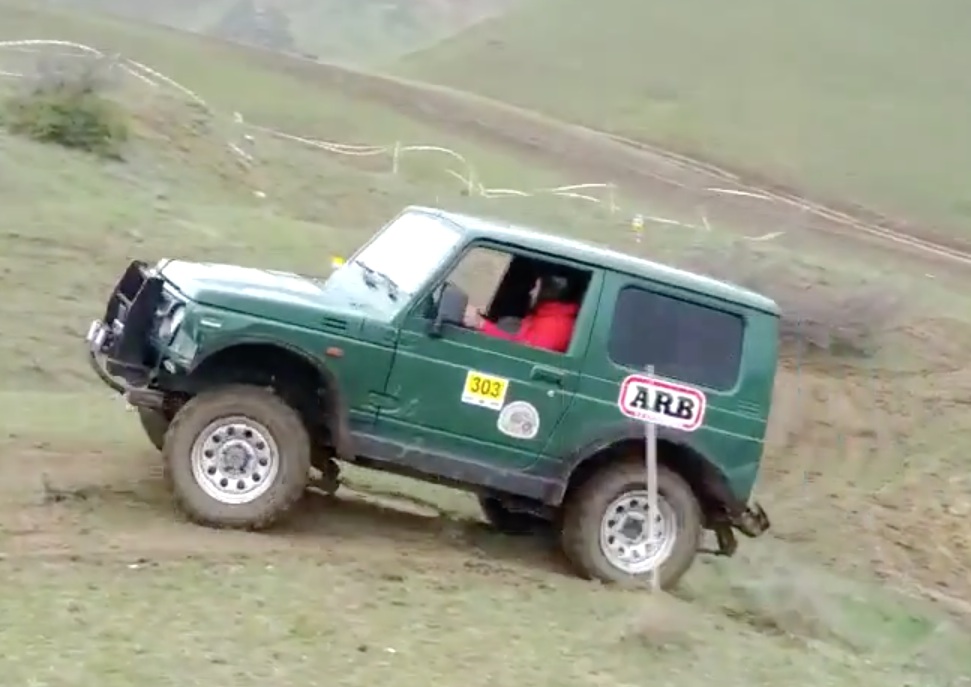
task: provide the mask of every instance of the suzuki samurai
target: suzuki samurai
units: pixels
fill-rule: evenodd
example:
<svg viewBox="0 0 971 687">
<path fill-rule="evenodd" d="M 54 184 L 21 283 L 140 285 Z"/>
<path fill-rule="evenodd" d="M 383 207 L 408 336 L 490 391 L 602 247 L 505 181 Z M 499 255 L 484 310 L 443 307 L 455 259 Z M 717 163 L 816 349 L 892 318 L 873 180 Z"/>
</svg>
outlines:
<svg viewBox="0 0 971 687">
<path fill-rule="evenodd" d="M 754 538 L 770 527 L 765 511 L 752 500 L 762 455 L 778 355 L 779 309 L 773 300 L 740 287 L 598 246 L 500 222 L 424 207 L 407 207 L 328 275 L 317 277 L 264 269 L 170 259 L 131 262 L 111 293 L 104 312 L 87 330 L 87 354 L 97 375 L 136 409 L 149 439 L 159 450 L 174 500 L 189 519 L 205 526 L 259 530 L 284 520 L 312 483 L 337 490 L 341 463 L 355 465 L 462 489 L 476 495 L 487 522 L 511 535 L 551 526 L 569 562 L 586 578 L 628 585 L 653 575 L 663 588 L 672 588 L 692 565 L 707 530 L 717 539 L 716 554 L 733 555 L 737 531 Z M 539 345 L 522 332 L 536 330 L 537 286 L 553 278 L 562 305 L 557 347 Z M 656 509 L 649 508 L 645 460 L 649 422 L 656 446 Z"/>
</svg>

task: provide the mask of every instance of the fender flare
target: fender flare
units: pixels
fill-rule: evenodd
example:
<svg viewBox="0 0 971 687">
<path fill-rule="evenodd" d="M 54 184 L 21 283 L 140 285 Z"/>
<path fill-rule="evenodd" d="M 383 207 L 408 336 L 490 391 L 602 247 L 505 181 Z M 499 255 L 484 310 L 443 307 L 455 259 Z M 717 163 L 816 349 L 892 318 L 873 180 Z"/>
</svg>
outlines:
<svg viewBox="0 0 971 687">
<path fill-rule="evenodd" d="M 326 403 L 330 412 L 329 428 L 337 456 L 345 460 L 352 460 L 356 454 L 351 433 L 348 410 L 341 384 L 332 370 L 317 357 L 298 347 L 271 337 L 250 336 L 241 338 L 235 338 L 206 347 L 196 357 L 185 373 L 190 380 L 204 365 L 226 351 L 253 346 L 266 346 L 280 349 L 300 360 L 317 371 L 324 384 Z"/>
<path fill-rule="evenodd" d="M 665 427 L 657 427 L 657 440 L 679 448 L 685 457 L 690 457 L 688 464 L 674 467 L 689 483 L 703 503 L 706 510 L 713 510 L 719 507 L 730 513 L 744 509 L 745 505 L 735 496 L 723 471 L 700 450 L 690 433 Z M 559 471 L 556 490 L 551 496 L 555 506 L 563 502 L 574 478 L 583 465 L 595 460 L 608 449 L 620 443 L 639 440 L 644 441 L 644 424 L 632 421 L 623 421 L 601 428 L 583 442 L 565 454 L 559 462 Z"/>
</svg>

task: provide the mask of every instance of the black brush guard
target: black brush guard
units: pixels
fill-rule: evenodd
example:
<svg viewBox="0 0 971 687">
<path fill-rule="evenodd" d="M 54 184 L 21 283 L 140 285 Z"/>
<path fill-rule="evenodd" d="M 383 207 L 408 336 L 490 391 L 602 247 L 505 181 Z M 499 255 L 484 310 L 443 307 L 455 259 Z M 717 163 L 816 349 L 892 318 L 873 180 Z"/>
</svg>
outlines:
<svg viewBox="0 0 971 687">
<path fill-rule="evenodd" d="M 89 342 L 89 359 L 94 370 L 107 385 L 119 393 L 127 394 L 135 388 L 142 387 L 147 384 L 154 362 L 149 337 L 163 293 L 164 280 L 151 271 L 146 262 L 134 260 L 129 265 L 111 293 L 100 325 L 102 334 L 94 336 Z M 93 330 L 98 326 L 97 322 L 92 325 Z"/>
</svg>

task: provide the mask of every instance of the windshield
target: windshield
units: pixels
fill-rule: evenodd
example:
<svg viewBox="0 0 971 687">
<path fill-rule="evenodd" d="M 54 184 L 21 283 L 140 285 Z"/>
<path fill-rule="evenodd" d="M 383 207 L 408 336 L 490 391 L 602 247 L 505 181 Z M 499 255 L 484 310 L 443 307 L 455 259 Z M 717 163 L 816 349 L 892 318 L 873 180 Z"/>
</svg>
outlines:
<svg viewBox="0 0 971 687">
<path fill-rule="evenodd" d="M 415 293 L 427 280 L 432 272 L 449 256 L 461 239 L 460 234 L 441 219 L 422 213 L 414 212 L 401 215 L 390 224 L 357 254 L 352 261 L 367 273 L 378 277 L 385 282 L 384 286 L 407 295 Z"/>
</svg>

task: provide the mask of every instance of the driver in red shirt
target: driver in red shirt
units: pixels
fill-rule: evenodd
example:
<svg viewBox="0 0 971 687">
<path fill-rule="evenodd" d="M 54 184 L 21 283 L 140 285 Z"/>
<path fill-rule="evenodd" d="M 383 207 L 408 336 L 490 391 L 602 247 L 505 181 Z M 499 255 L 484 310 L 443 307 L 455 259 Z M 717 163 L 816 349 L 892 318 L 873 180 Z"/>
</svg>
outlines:
<svg viewBox="0 0 971 687">
<path fill-rule="evenodd" d="M 464 321 L 466 327 L 479 331 L 484 334 L 534 347 L 562 353 L 566 352 L 571 340 L 579 308 L 578 304 L 566 300 L 569 283 L 566 277 L 558 275 L 544 275 L 538 279 L 530 292 L 532 306 L 529 312 L 522 320 L 517 331 L 511 333 L 503 330 L 494 323 L 484 318 L 476 308 L 469 306 L 466 311 Z"/>
</svg>

